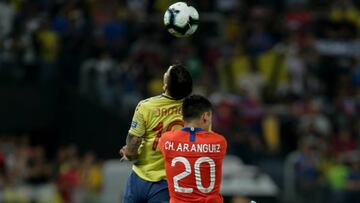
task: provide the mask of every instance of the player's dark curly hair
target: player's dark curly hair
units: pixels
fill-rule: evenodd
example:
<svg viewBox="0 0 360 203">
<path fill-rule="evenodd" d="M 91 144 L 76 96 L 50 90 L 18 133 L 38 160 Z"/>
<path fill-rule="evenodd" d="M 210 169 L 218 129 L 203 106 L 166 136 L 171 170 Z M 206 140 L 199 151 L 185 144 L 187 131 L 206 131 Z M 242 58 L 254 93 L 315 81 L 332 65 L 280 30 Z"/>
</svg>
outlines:
<svg viewBox="0 0 360 203">
<path fill-rule="evenodd" d="M 193 83 L 192 78 L 190 74 L 183 65 L 179 64 L 174 64 L 176 65 L 172 65 L 172 67 L 169 72 L 169 75 L 167 83 L 168 91 L 170 96 L 175 99 L 178 100 L 182 99 L 191 94 L 193 86 Z"/>
<path fill-rule="evenodd" d="M 185 98 L 182 105 L 182 111 L 183 119 L 186 121 L 198 118 L 205 112 L 208 112 L 212 111 L 213 108 L 211 102 L 206 98 L 200 95 L 192 95 L 190 96 Z"/>
</svg>

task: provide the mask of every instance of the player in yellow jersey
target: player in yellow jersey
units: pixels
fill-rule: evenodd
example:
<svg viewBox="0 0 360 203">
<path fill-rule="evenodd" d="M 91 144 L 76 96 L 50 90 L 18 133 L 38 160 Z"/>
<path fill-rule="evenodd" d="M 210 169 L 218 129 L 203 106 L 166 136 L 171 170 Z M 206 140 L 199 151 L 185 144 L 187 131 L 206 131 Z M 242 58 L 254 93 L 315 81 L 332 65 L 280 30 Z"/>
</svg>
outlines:
<svg viewBox="0 0 360 203">
<path fill-rule="evenodd" d="M 154 203 L 169 202 L 169 194 L 166 179 L 163 156 L 158 146 L 159 140 L 162 134 L 167 131 L 183 128 L 183 122 L 181 113 L 182 99 L 189 95 L 192 91 L 192 79 L 189 72 L 180 64 L 170 66 L 163 76 L 163 94 L 140 101 L 136 108 L 130 128 L 126 140 L 126 145 L 119 152 L 123 160 L 127 160 L 134 161 L 133 171 L 128 179 L 123 201 L 125 203 L 144 203 L 142 202 Z"/>
</svg>

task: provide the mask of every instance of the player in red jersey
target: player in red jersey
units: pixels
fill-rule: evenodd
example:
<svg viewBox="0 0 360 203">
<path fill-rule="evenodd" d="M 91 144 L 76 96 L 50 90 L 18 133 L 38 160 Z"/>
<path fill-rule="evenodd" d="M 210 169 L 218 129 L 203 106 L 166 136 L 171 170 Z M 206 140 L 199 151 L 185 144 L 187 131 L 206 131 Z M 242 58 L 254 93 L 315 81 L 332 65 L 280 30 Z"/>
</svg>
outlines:
<svg viewBox="0 0 360 203">
<path fill-rule="evenodd" d="M 223 136 L 210 131 L 212 115 L 212 104 L 205 98 L 198 95 L 192 95 L 184 100 L 182 106 L 182 113 L 185 123 L 184 128 L 180 130 L 170 131 L 163 134 L 160 140 L 160 150 L 162 151 L 165 161 L 165 167 L 170 196 L 170 203 L 189 203 L 193 202 L 202 203 L 219 203 L 224 201 L 220 193 L 220 188 L 222 172 L 222 162 L 226 153 L 227 143 Z"/>
</svg>

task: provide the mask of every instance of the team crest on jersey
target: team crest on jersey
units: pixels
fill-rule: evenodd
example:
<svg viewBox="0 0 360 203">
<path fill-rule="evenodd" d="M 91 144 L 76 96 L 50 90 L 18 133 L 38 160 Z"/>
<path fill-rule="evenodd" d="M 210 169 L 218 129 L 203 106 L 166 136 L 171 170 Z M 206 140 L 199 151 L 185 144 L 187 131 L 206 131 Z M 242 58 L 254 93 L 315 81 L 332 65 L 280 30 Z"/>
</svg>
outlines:
<svg viewBox="0 0 360 203">
<path fill-rule="evenodd" d="M 132 128 L 136 128 L 137 126 L 137 122 L 136 121 L 132 121 L 131 126 Z"/>
</svg>

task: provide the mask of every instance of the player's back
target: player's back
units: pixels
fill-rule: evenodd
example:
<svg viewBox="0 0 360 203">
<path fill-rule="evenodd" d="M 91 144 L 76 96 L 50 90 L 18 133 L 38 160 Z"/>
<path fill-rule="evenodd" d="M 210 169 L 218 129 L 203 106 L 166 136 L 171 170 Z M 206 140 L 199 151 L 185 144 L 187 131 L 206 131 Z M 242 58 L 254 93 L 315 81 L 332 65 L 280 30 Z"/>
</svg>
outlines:
<svg viewBox="0 0 360 203">
<path fill-rule="evenodd" d="M 204 131 L 198 128 L 182 128 L 184 129 L 168 132 L 162 135 L 160 144 L 160 148 L 164 155 L 166 172 L 170 195 L 171 198 L 170 203 L 190 202 L 201 202 L 214 203 L 223 202 L 222 197 L 220 194 L 220 189 L 222 169 L 222 162 L 226 152 L 227 144 L 224 137 L 216 133 Z"/>
<path fill-rule="evenodd" d="M 181 113 L 181 108 L 182 100 L 175 100 L 164 95 L 160 95 L 141 101 L 137 106 L 129 133 L 143 138 L 142 143 L 139 149 L 139 153 L 137 161 L 133 167 L 134 172 L 140 177 L 145 180 L 153 182 L 159 181 L 165 179 L 164 160 L 158 146 L 159 139 L 163 132 L 176 129 L 180 129 L 183 125 Z"/>
</svg>

